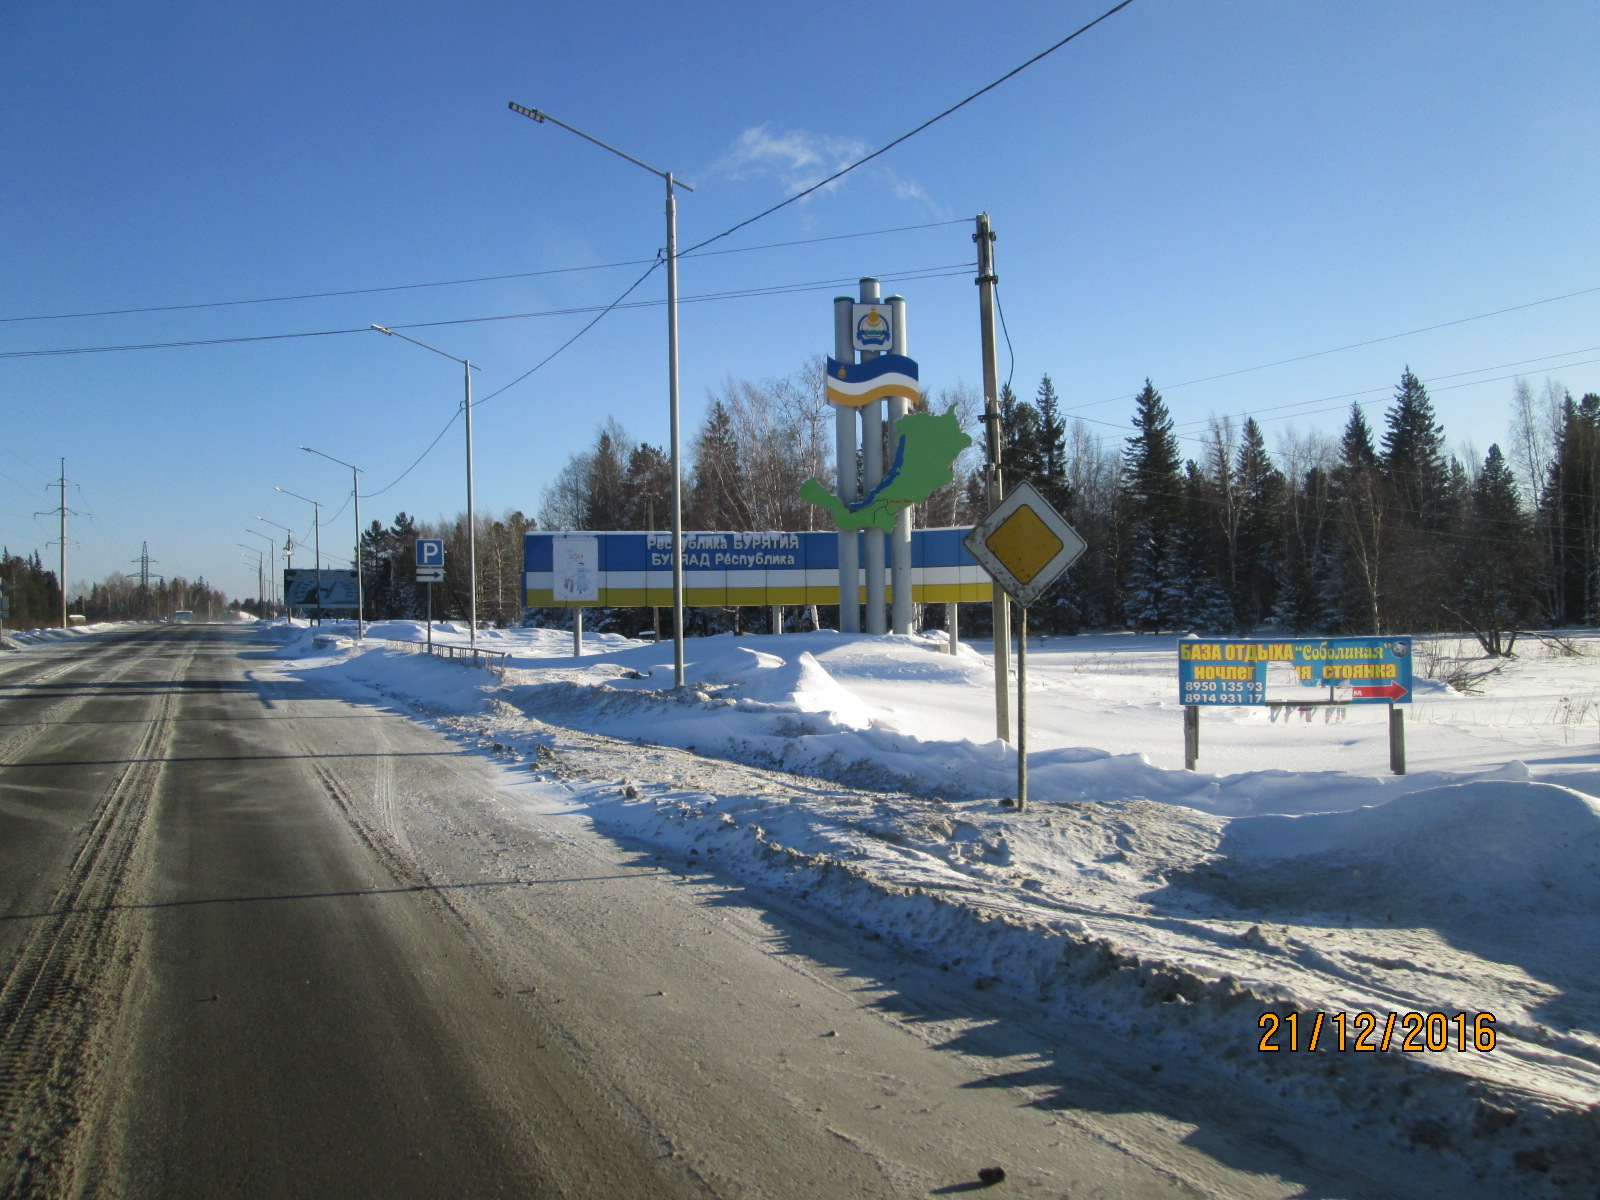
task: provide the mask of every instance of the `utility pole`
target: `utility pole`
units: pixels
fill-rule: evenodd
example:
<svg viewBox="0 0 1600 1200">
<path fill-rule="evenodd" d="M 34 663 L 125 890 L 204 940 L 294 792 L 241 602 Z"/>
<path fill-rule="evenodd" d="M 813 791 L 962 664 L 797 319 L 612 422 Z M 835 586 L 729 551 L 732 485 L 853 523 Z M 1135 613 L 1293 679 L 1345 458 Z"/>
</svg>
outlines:
<svg viewBox="0 0 1600 1200">
<path fill-rule="evenodd" d="M 60 546 L 61 629 L 68 629 L 68 589 L 66 571 L 66 555 L 67 551 L 66 532 L 66 524 L 67 508 L 65 502 L 66 479 L 64 472 L 64 458 L 61 458 L 61 473 L 59 478 L 60 496 L 59 502 L 60 528 L 59 532 Z"/>
<path fill-rule="evenodd" d="M 977 232 L 972 236 L 978 247 L 978 273 L 976 281 L 979 291 L 986 443 L 986 499 L 990 512 L 1005 498 L 1001 462 L 1003 432 L 1000 425 L 999 392 L 996 351 L 996 329 L 994 287 L 998 280 L 993 264 L 993 244 L 995 237 L 987 212 L 976 217 Z M 1009 684 L 1010 635 L 1009 598 L 997 581 L 993 586 L 992 597 L 997 737 L 1006 742 L 1011 742 Z"/>
<path fill-rule="evenodd" d="M 59 515 L 59 541 L 60 626 L 63 630 L 68 627 L 68 601 L 66 575 L 66 552 L 67 548 L 66 519 L 68 515 L 82 515 L 66 508 L 65 497 L 68 481 L 65 476 L 64 458 L 61 458 L 61 475 L 55 483 L 46 485 L 46 489 L 59 486 L 59 509 L 35 513 L 34 516 Z"/>
</svg>

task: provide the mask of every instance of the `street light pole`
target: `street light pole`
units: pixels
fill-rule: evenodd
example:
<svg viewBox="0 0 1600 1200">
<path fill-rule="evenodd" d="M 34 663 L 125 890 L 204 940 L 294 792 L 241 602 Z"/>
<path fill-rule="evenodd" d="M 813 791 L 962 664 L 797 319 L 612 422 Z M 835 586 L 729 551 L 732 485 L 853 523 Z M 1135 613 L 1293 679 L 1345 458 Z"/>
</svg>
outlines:
<svg viewBox="0 0 1600 1200">
<path fill-rule="evenodd" d="M 361 548 L 362 532 L 359 504 L 359 475 L 362 471 L 353 465 L 306 446 L 299 446 L 302 451 L 310 452 L 348 468 L 352 471 L 352 492 L 356 535 L 355 552 L 358 628 L 358 640 L 364 640 L 364 591 Z"/>
<path fill-rule="evenodd" d="M 257 560 L 258 581 L 257 598 L 259 610 L 264 603 L 261 596 L 265 586 L 265 576 L 262 553 L 259 549 L 248 544 L 238 543 L 236 545 L 254 555 Z"/>
<path fill-rule="evenodd" d="M 263 517 L 257 516 L 256 520 L 266 523 L 285 532 L 286 536 L 284 543 L 285 569 L 292 569 L 293 539 L 293 530 L 278 523 L 270 521 Z M 286 619 L 292 624 L 287 603 L 287 596 L 280 590 L 280 599 Z"/>
<path fill-rule="evenodd" d="M 317 613 L 317 622 L 319 627 L 323 616 L 324 583 L 320 553 L 320 502 L 276 486 L 275 490 L 313 504 L 314 512 L 314 551 L 316 567 L 318 596 Z"/>
<path fill-rule="evenodd" d="M 473 486 L 473 439 L 471 371 L 478 368 L 465 359 L 458 358 L 409 336 L 373 323 L 370 328 L 390 336 L 396 336 L 463 365 L 465 386 L 463 409 L 465 418 L 466 460 L 467 527 L 469 568 L 469 647 L 475 662 L 476 636 L 477 592 L 475 548 L 475 520 Z"/>
<path fill-rule="evenodd" d="M 253 529 L 247 528 L 243 531 L 252 536 L 260 537 L 268 541 L 267 563 L 275 563 L 276 546 L 275 541 L 268 535 L 261 534 Z M 271 595 L 274 589 L 274 580 L 269 572 L 265 578 L 269 607 L 271 603 Z"/>
<path fill-rule="evenodd" d="M 553 123 L 663 179 L 666 185 L 668 326 L 670 452 L 672 476 L 672 561 L 674 632 L 674 686 L 681 689 L 685 684 L 684 644 L 684 587 L 682 553 L 682 480 L 678 346 L 676 206 L 675 187 L 694 192 L 693 187 L 675 179 L 671 172 L 663 172 L 546 113 L 511 102 L 510 109 L 539 123 Z"/>
</svg>

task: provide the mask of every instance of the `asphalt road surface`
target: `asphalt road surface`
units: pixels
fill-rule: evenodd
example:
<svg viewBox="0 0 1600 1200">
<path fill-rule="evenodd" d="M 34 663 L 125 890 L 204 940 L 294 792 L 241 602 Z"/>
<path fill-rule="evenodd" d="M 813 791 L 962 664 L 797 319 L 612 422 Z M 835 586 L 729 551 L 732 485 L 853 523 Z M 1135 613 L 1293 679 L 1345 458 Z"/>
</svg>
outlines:
<svg viewBox="0 0 1600 1200">
<path fill-rule="evenodd" d="M 1180 1096 L 1153 1107 L 1137 1098 L 1153 1076 L 1122 1047 L 1072 1054 L 1078 1075 L 1042 1072 L 1036 1043 L 988 1015 L 941 1003 L 931 973 L 718 885 L 674 875 L 647 853 L 505 803 L 492 765 L 441 735 L 378 704 L 343 700 L 281 670 L 266 644 L 235 628 L 145 628 L 0 655 L 0 1197 L 774 1197 L 907 1197 L 977 1192 L 980 1167 L 1006 1166 L 1005 1194 L 1044 1197 L 1278 1197 L 1346 1194 L 1282 1143 L 1186 1119 Z"/>
</svg>

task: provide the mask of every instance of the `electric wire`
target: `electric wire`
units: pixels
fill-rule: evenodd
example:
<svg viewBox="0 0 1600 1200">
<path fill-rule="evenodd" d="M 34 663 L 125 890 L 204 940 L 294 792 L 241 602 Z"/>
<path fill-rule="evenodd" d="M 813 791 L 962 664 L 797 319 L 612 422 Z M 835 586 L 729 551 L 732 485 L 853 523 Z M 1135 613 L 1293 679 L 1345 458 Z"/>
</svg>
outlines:
<svg viewBox="0 0 1600 1200">
<path fill-rule="evenodd" d="M 639 259 L 608 263 L 554 268 L 441 281 L 371 287 L 234 300 L 137 307 L 109 310 L 7 317 L 0 317 L 1 324 L 196 310 L 378 294 L 576 273 L 643 265 L 657 260 Z M 818 237 L 696 253 L 679 254 L 680 258 L 728 255 L 937 228 L 964 223 L 968 218 Z"/>
<path fill-rule="evenodd" d="M 1600 346 L 1592 346 L 1547 355 L 1431 377 L 1420 382 L 1429 384 L 1487 372 L 1522 366 L 1578 354 L 1600 351 Z M 1341 394 L 1253 409 L 1248 412 L 1229 414 L 1223 418 L 1236 417 L 1240 419 L 1291 409 L 1361 396 L 1389 390 L 1388 388 L 1372 388 Z M 1208 424 L 1216 418 L 1209 417 L 1178 422 L 1174 427 L 1179 429 Z M 1557 370 L 1567 366 L 1586 365 L 1582 363 L 1564 363 L 1547 369 Z M 1274 420 L 1309 414 L 1288 413 L 1286 417 L 1273 417 Z M 1499 379 L 1475 382 L 1497 382 Z"/>
<path fill-rule="evenodd" d="M 641 285 L 662 263 L 661 259 L 650 266 L 615 300 L 600 311 L 584 326 L 544 358 L 511 381 L 475 402 L 474 407 L 493 399 L 526 379 L 551 361 L 584 335 L 609 313 L 621 305 L 631 293 Z"/>
<path fill-rule="evenodd" d="M 395 487 L 411 473 L 432 451 L 453 426 L 462 413 L 462 405 L 458 404 L 448 421 L 432 441 L 400 475 L 384 487 L 362 494 L 367 498 L 379 496 Z"/>
<path fill-rule="evenodd" d="M 1383 336 L 1212 375 L 1165 386 L 1162 391 L 1169 392 L 1180 388 L 1228 378 L 1387 342 L 1595 293 L 1600 291 L 1600 285 L 1567 293 L 1398 333 Z M 1075 406 L 1064 411 L 1074 412 L 1104 404 L 1128 400 L 1134 397 L 1131 393 Z"/>
<path fill-rule="evenodd" d="M 44 357 L 251 343 L 306 338 L 318 338 L 370 332 L 370 324 L 358 327 L 273 334 L 239 335 L 220 338 L 32 350 L 0 351 L 0 359 Z M 603 315 L 617 308 L 646 308 L 664 306 L 665 299 L 636 301 L 631 304 L 622 304 L 620 298 L 604 306 L 584 306 L 422 322 L 396 323 L 389 327 L 400 330 L 596 313 Z M 770 286 L 680 297 L 680 304 L 799 293 L 833 288 L 848 280 L 833 279 Z M 883 274 L 882 278 L 919 280 L 946 277 L 971 264 L 953 264 L 942 267 L 929 267 Z M 624 297 L 662 264 L 656 259 L 640 279 L 623 292 Z"/>
<path fill-rule="evenodd" d="M 1015 356 L 1004 315 L 999 286 L 997 282 L 993 286 L 993 294 L 997 311 L 1007 347 L 1009 364 L 1005 389 L 1010 392 L 1014 375 L 1016 362 Z"/>
<path fill-rule="evenodd" d="M 697 251 L 800 200 L 886 153 L 982 96 L 1061 48 L 1131 4 L 1132 0 L 1122 1 L 1059 41 L 920 125 L 816 183 L 772 206 L 691 247 L 689 253 Z"/>
</svg>

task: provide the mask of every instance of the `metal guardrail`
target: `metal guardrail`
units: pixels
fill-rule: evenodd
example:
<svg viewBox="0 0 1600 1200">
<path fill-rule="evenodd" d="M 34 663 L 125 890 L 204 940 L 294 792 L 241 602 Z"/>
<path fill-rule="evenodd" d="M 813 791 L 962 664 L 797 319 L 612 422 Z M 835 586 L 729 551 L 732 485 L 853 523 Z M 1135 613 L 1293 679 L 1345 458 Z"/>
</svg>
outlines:
<svg viewBox="0 0 1600 1200">
<path fill-rule="evenodd" d="M 454 660 L 470 661 L 470 665 L 481 666 L 495 673 L 499 678 L 504 679 L 508 652 L 496 652 L 445 643 L 430 643 L 408 639 L 385 638 L 386 648 L 406 651 L 410 653 L 425 653 Z"/>
</svg>

